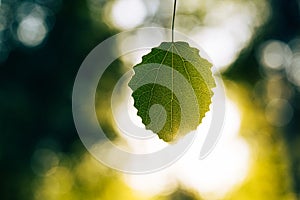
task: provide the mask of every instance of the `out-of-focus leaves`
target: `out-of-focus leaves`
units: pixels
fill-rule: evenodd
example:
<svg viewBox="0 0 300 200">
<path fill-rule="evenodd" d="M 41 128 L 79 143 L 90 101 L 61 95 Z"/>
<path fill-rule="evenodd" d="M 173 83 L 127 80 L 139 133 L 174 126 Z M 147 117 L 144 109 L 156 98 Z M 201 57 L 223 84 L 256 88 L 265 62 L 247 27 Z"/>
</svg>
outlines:
<svg viewBox="0 0 300 200">
<path fill-rule="evenodd" d="M 229 97 L 237 103 L 242 115 L 240 134 L 247 142 L 251 148 L 251 160 L 249 160 L 249 171 L 245 180 L 242 184 L 236 187 L 233 191 L 226 195 L 225 200 L 238 199 L 249 200 L 253 199 L 264 200 L 268 195 L 268 198 L 276 200 L 285 199 L 296 199 L 293 193 L 292 182 L 292 178 L 290 172 L 290 167 L 287 155 L 287 148 L 282 135 L 278 134 L 278 130 L 267 122 L 264 109 L 253 101 L 251 92 L 250 87 L 245 84 L 236 84 L 227 80 L 226 85 Z"/>
</svg>

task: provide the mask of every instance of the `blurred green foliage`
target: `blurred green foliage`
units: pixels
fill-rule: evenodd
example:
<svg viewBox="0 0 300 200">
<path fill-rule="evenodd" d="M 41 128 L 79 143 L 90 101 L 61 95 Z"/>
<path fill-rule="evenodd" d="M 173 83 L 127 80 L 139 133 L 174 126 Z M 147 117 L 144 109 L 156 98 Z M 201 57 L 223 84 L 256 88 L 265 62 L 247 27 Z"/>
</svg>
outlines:
<svg viewBox="0 0 300 200">
<path fill-rule="evenodd" d="M 92 10 L 84 0 L 39 0 L 33 1 L 1 0 L 0 24 L 7 28 L 0 31 L 0 131 L 2 139 L 0 141 L 0 199 L 8 200 L 51 199 L 148 199 L 129 188 L 124 181 L 121 174 L 105 167 L 92 158 L 79 141 L 72 118 L 71 100 L 72 88 L 77 71 L 85 57 L 98 43 L 119 31 L 107 22 L 107 14 L 104 9 L 104 4 L 111 4 L 116 1 L 91 1 L 98 7 Z M 226 195 L 223 199 L 297 199 L 300 195 L 300 123 L 300 99 L 299 88 L 288 80 L 287 74 L 281 70 L 267 74 L 257 59 L 257 52 L 264 41 L 276 39 L 287 43 L 294 38 L 300 36 L 300 22 L 299 1 L 269 0 L 271 16 L 268 22 L 258 30 L 253 39 L 240 54 L 228 70 L 223 73 L 230 98 L 237 103 L 242 114 L 242 124 L 240 133 L 250 145 L 253 157 L 247 178 Z M 293 95 L 289 100 L 293 108 L 293 118 L 287 126 L 277 128 L 266 121 L 265 108 L 267 104 L 265 99 L 266 91 L 255 92 L 258 83 L 275 74 L 281 76 L 284 84 L 292 91 Z M 47 10 L 47 36 L 39 46 L 27 47 L 17 35 L 18 6 L 25 2 L 37 3 Z M 110 111 L 104 110 L 110 103 L 106 97 L 111 95 L 111 89 L 122 73 L 123 62 L 116 61 L 100 82 L 104 86 L 98 92 L 105 95 L 97 96 L 97 109 L 99 120 L 108 132 L 113 134 L 107 136 L 111 139 L 117 138 Z M 179 25 L 183 31 L 188 27 L 187 21 L 194 20 L 200 25 L 206 12 L 203 6 L 192 11 L 193 15 L 186 13 L 189 7 L 184 7 L 179 13 Z M 201 199 L 201 194 L 180 187 L 174 193 L 153 197 L 155 199 Z M 161 22 L 165 25 L 169 20 L 169 15 L 161 17 L 154 17 L 148 24 Z M 163 13 L 166 1 L 164 1 L 157 12 Z M 238 4 L 242 1 L 232 1 Z M 189 26 L 195 26 L 194 22 Z"/>
<path fill-rule="evenodd" d="M 245 181 L 238 187 L 228 194 L 228 196 L 224 199 L 241 199 L 245 200 L 249 199 L 266 199 L 266 197 L 272 199 L 296 199 L 296 196 L 293 192 L 292 184 L 293 185 L 290 162 L 287 156 L 286 144 L 282 135 L 281 132 L 268 123 L 265 117 L 264 109 L 258 105 L 253 100 L 253 94 L 247 85 L 243 84 L 236 84 L 230 81 L 226 81 L 229 95 L 238 105 L 242 113 L 242 121 L 240 133 L 248 142 L 250 144 L 252 153 L 251 168 Z"/>
</svg>

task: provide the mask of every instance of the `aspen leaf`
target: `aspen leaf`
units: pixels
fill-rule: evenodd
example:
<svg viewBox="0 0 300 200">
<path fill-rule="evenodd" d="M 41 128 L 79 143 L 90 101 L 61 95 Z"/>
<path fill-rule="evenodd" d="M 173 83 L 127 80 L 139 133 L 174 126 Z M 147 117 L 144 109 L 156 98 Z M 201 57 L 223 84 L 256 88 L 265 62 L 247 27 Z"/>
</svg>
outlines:
<svg viewBox="0 0 300 200">
<path fill-rule="evenodd" d="M 133 67 L 135 73 L 129 83 L 129 87 L 133 90 L 132 96 L 134 100 L 134 105 L 138 110 L 137 115 L 141 117 L 146 129 L 150 130 L 155 133 L 166 142 L 170 142 L 196 129 L 209 109 L 213 93 L 211 89 L 216 86 L 211 70 L 212 64 L 205 59 L 200 57 L 198 49 L 190 47 L 188 43 L 184 42 L 163 42 L 159 47 L 153 48 L 151 52 L 143 57 L 142 62 Z"/>
</svg>

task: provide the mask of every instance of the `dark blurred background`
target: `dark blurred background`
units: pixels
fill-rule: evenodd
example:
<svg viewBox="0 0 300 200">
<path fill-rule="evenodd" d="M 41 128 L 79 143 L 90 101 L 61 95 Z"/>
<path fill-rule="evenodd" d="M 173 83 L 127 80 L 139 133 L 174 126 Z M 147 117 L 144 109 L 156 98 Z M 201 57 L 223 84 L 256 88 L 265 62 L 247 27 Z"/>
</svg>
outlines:
<svg viewBox="0 0 300 200">
<path fill-rule="evenodd" d="M 216 62 L 216 66 L 222 72 L 229 98 L 237 105 L 241 114 L 240 136 L 249 144 L 252 158 L 246 176 L 226 192 L 216 195 L 201 193 L 201 189 L 178 183 L 175 188 L 168 192 L 152 195 L 145 195 L 138 191 L 119 173 L 105 167 L 91 158 L 82 145 L 77 134 L 72 117 L 72 89 L 76 74 L 83 60 L 96 45 L 107 38 L 121 31 L 144 26 L 156 26 L 169 27 L 173 1 L 162 1 L 130 0 L 126 4 L 138 6 L 131 13 L 125 5 L 123 0 L 0 0 L 0 7 L 0 195 L 0 199 L 8 200 L 29 199 L 189 199 L 223 199 L 300 199 L 300 33 L 300 0 L 272 0 L 266 1 L 224 0 L 205 1 L 195 0 L 179 1 L 176 28 L 191 37 L 202 46 Z M 111 72 L 107 72 L 107 82 L 121 72 L 120 68 L 127 63 L 119 61 Z M 124 22 L 118 18 L 122 4 L 125 13 L 133 15 Z M 207 38 L 211 30 L 216 32 L 216 38 Z M 239 15 L 238 10 L 244 10 L 248 15 Z M 212 45 L 214 39 L 225 42 Z M 107 130 L 113 130 L 108 123 Z M 232 40 L 227 40 L 228 34 Z M 225 54 L 232 51 L 230 55 Z"/>
</svg>

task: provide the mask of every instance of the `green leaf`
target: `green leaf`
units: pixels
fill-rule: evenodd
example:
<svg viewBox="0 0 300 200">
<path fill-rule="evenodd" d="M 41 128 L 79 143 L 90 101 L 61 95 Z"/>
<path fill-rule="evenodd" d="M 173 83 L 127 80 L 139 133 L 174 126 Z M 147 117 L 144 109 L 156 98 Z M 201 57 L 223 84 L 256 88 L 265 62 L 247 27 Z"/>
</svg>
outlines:
<svg viewBox="0 0 300 200">
<path fill-rule="evenodd" d="M 167 142 L 173 141 L 180 136 L 184 135 L 196 129 L 209 109 L 213 92 L 210 90 L 216 85 L 211 70 L 212 64 L 206 60 L 200 57 L 198 49 L 190 47 L 188 43 L 182 42 L 163 42 L 159 47 L 153 48 L 151 52 L 143 57 L 142 62 L 134 67 L 135 74 L 129 82 L 129 86 L 133 91 L 132 96 L 134 99 L 134 105 L 138 111 L 137 115 L 141 117 L 146 129 L 151 130 L 155 133 L 162 139 Z"/>
</svg>

